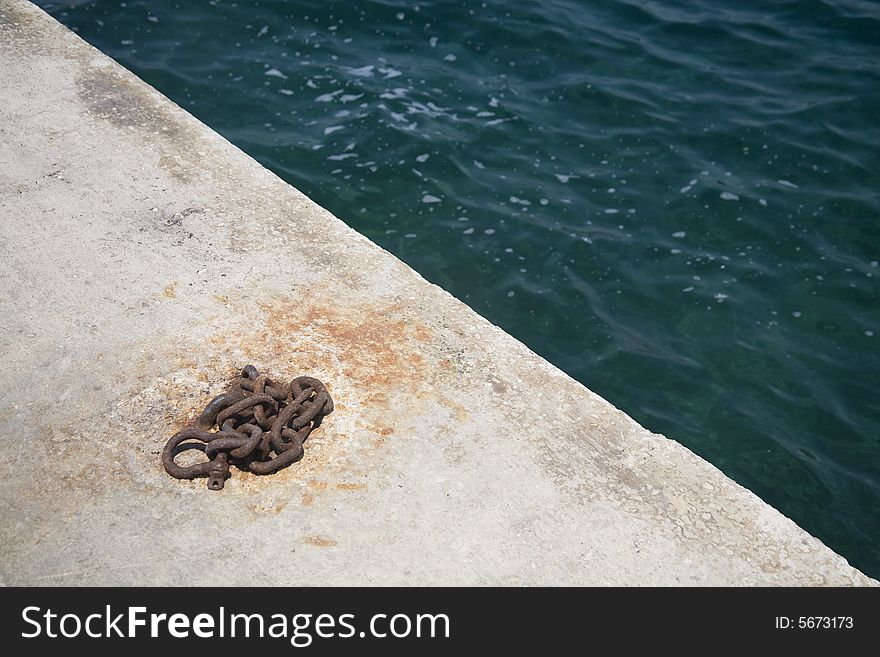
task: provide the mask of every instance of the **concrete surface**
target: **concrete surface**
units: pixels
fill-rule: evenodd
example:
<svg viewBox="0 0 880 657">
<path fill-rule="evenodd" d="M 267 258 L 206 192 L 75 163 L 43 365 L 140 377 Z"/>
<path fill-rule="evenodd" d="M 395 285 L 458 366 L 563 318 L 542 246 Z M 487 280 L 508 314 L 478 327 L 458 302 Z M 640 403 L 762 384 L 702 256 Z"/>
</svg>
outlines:
<svg viewBox="0 0 880 657">
<path fill-rule="evenodd" d="M 651 433 L 341 222 L 28 2 L 0 0 L 0 349 L 6 373 L 0 384 L 0 580 L 5 584 L 597 584 L 851 585 L 876 583 L 721 472 L 673 441 Z M 162 444 L 247 362 L 283 377 L 309 373 L 328 383 L 338 408 L 307 443 L 304 460 L 275 476 L 260 478 L 235 471 L 221 493 L 168 477 L 158 461 Z"/>
</svg>

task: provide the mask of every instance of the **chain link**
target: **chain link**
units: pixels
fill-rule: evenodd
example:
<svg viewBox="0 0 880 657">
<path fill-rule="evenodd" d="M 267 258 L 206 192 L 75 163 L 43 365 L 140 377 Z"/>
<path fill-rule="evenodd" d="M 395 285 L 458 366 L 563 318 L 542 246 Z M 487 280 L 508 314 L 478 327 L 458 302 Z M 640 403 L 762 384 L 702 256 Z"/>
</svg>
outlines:
<svg viewBox="0 0 880 657">
<path fill-rule="evenodd" d="M 333 411 L 333 402 L 324 384 L 315 378 L 304 376 L 297 377 L 288 384 L 277 384 L 248 364 L 228 390 L 210 401 L 193 426 L 184 428 L 169 439 L 162 452 L 162 463 L 168 474 L 177 479 L 191 479 L 207 477 L 207 487 L 212 490 L 221 490 L 230 474 L 230 465 L 260 475 L 273 473 L 301 459 L 304 453 L 303 445 L 313 430 L 319 427 L 324 417 Z M 209 460 L 185 466 L 175 463 L 176 455 L 189 450 L 203 451 Z"/>
</svg>

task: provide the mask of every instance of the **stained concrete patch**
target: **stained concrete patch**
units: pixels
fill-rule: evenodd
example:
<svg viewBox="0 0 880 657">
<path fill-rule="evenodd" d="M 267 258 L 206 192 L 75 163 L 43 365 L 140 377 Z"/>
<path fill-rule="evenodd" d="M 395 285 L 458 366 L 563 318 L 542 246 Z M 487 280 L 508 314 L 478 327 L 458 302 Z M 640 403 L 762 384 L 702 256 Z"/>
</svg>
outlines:
<svg viewBox="0 0 880 657">
<path fill-rule="evenodd" d="M 5 270 L 0 283 L 0 356 L 11 375 L 0 382 L 0 549 L 0 579 L 6 584 L 734 584 L 876 584 L 745 489 L 675 442 L 651 433 L 334 217 L 27 2 L 0 0 L 0 246 Z M 164 443 L 249 363 L 277 377 L 313 374 L 330 387 L 337 409 L 307 441 L 303 460 L 271 477 L 235 472 L 221 493 L 166 476 L 158 457 Z M 245 557 L 269 563 L 296 555 L 297 572 L 252 573 L 236 567 Z"/>
<path fill-rule="evenodd" d="M 169 120 L 175 108 L 167 100 L 160 97 L 128 72 L 109 67 L 104 60 L 99 59 L 77 70 L 76 87 L 79 98 L 87 113 L 92 117 L 108 121 L 117 128 L 141 131 L 143 140 L 158 151 L 158 164 L 180 182 L 191 182 L 201 171 L 200 162 L 198 125 Z"/>
</svg>

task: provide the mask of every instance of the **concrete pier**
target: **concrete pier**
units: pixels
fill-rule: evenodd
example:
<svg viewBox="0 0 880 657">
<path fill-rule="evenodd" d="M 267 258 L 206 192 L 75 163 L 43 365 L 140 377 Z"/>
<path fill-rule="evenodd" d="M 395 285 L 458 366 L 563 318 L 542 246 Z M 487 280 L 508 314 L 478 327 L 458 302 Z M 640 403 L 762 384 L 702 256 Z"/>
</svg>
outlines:
<svg viewBox="0 0 880 657">
<path fill-rule="evenodd" d="M 0 0 L 0 352 L 5 369 L 0 389 L 0 583 L 8 585 L 331 584 L 876 585 L 816 539 L 680 444 L 649 431 L 340 221 L 27 1 Z M 158 457 L 165 442 L 248 362 L 281 378 L 310 373 L 329 384 L 337 409 L 310 438 L 302 461 L 274 476 L 258 477 L 235 471 L 222 492 L 167 476 Z"/>
</svg>

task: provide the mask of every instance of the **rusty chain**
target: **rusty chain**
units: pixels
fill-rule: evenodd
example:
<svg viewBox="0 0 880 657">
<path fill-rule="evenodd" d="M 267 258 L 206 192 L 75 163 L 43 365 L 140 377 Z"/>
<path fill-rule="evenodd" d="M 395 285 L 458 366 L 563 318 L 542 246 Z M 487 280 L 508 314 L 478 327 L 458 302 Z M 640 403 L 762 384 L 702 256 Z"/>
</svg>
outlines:
<svg viewBox="0 0 880 657">
<path fill-rule="evenodd" d="M 323 383 L 313 377 L 299 376 L 287 384 L 276 384 L 249 364 L 228 390 L 211 400 L 194 424 L 183 429 L 169 439 L 162 452 L 162 463 L 169 475 L 178 479 L 191 479 L 207 477 L 209 490 L 222 490 L 229 475 L 230 465 L 255 474 L 271 474 L 301 459 L 304 453 L 303 444 L 310 434 L 334 408 L 332 399 Z M 188 450 L 203 451 L 209 460 L 192 465 L 180 465 L 175 462 L 176 455 Z"/>
</svg>

